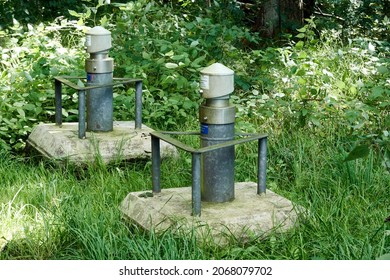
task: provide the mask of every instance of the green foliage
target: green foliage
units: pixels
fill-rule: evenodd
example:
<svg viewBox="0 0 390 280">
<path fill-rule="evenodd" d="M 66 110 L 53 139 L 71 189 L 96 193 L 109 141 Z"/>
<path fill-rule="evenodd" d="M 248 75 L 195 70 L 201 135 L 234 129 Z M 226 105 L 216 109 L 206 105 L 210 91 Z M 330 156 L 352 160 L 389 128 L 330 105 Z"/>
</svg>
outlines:
<svg viewBox="0 0 390 280">
<path fill-rule="evenodd" d="M 389 113 L 390 108 L 389 98 L 390 94 L 389 83 L 390 72 L 388 67 L 389 59 L 386 55 L 390 47 L 387 42 L 372 40 L 364 38 L 350 39 L 346 45 L 339 38 L 339 32 L 333 30 L 325 31 L 321 37 L 317 38 L 316 25 L 313 19 L 309 19 L 305 27 L 298 29 L 297 41 L 286 47 L 252 51 L 252 55 L 243 57 L 243 62 L 252 70 L 245 73 L 245 80 L 237 82 L 246 85 L 235 100 L 238 108 L 238 114 L 246 128 L 254 130 L 259 124 L 265 124 L 271 120 L 271 126 L 279 125 L 287 130 L 310 129 L 315 133 L 321 133 L 325 130 L 330 129 L 335 132 L 349 137 L 351 142 L 357 141 L 356 145 L 377 149 L 388 169 L 388 157 L 390 149 L 388 128 L 390 124 Z"/>
<path fill-rule="evenodd" d="M 1 47 L 0 77 L 1 81 L 0 86 L 0 148 L 19 150 L 24 147 L 24 141 L 36 123 L 42 121 L 53 121 L 54 109 L 54 92 L 53 77 L 57 75 L 70 74 L 81 74 L 80 69 L 83 64 L 84 54 L 79 51 L 81 47 L 80 38 L 75 38 L 82 33 L 82 28 L 73 23 L 63 20 L 58 23 L 48 25 L 40 24 L 36 26 L 28 25 L 26 31 L 16 20 L 7 35 L 7 39 Z M 65 104 L 74 103 L 69 96 L 64 96 Z"/>
<path fill-rule="evenodd" d="M 198 81 L 200 69 L 216 61 L 227 62 L 240 56 L 240 51 L 234 46 L 240 44 L 241 39 L 255 40 L 248 30 L 239 27 L 227 21 L 223 24 L 214 21 L 209 11 L 196 6 L 197 14 L 190 10 L 176 10 L 167 5 L 161 6 L 153 1 L 138 1 L 116 6 L 121 10 L 115 17 L 116 27 L 113 31 L 114 50 L 112 52 L 116 65 L 116 75 L 143 78 L 145 87 L 144 95 L 145 107 L 143 112 L 146 121 L 152 125 L 165 129 L 174 127 L 193 119 L 197 114 L 200 98 Z M 119 104 L 115 111 L 118 116 L 127 116 L 133 95 L 128 96 L 122 96 L 117 99 Z"/>
<path fill-rule="evenodd" d="M 2 80 L 2 111 L 0 136 L 2 147 L 17 150 L 24 148 L 24 142 L 34 124 L 41 121 L 48 122 L 53 121 L 54 108 L 53 87 L 53 76 L 63 74 L 84 76 L 83 69 L 85 54 L 82 46 L 84 25 L 101 25 L 112 31 L 113 47 L 110 54 L 115 60 L 115 77 L 142 77 L 144 85 L 144 103 L 143 118 L 146 123 L 155 127 L 174 129 L 178 125 L 195 120 L 200 102 L 199 85 L 199 69 L 216 61 L 228 64 L 239 59 L 243 52 L 239 48 L 243 41 L 253 41 L 257 40 L 247 29 L 237 26 L 231 21 L 218 22 L 219 14 L 214 15 L 212 11 L 196 5 L 189 5 L 187 10 L 177 10 L 168 5 L 161 5 L 153 1 L 139 1 L 120 4 L 104 5 L 104 1 L 98 1 L 94 7 L 85 7 L 84 13 L 69 10 L 70 15 L 77 18 L 77 22 L 62 21 L 46 25 L 29 25 L 26 29 L 16 21 L 11 30 L 4 33 L 6 40 L 3 45 Z M 114 114 L 117 120 L 128 120 L 134 118 L 134 90 L 115 92 Z M 67 120 L 77 121 L 77 97 L 71 92 L 65 92 L 63 99 L 63 114 Z"/>
<path fill-rule="evenodd" d="M 343 38 L 346 39 L 352 36 L 364 36 L 379 40 L 386 40 L 389 38 L 390 32 L 388 27 L 390 18 L 390 2 L 385 0 L 360 1 L 340 0 L 336 1 L 332 0 L 327 0 L 325 1 L 317 1 L 317 15 L 326 15 L 326 17 L 320 17 L 322 26 L 340 29 L 343 29 Z"/>
<path fill-rule="evenodd" d="M 70 8 L 81 10 L 83 7 L 78 0 L 53 0 L 49 1 L 43 0 L 23 0 L 19 1 L 9 0 L 2 0 L 0 3 L 0 28 L 7 28 L 12 27 L 13 20 L 17 20 L 19 22 L 24 25 L 29 24 L 39 24 L 40 22 L 44 22 L 51 21 L 58 17 L 65 15 L 67 10 Z"/>
</svg>

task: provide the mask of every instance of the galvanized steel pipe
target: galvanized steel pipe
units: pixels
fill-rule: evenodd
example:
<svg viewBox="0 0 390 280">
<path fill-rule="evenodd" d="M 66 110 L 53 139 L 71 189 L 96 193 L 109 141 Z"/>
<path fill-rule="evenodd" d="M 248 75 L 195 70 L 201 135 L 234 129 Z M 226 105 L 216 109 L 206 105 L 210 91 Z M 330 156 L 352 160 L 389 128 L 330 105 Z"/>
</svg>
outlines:
<svg viewBox="0 0 390 280">
<path fill-rule="evenodd" d="M 111 47 L 111 33 L 107 30 L 101 27 L 97 26 L 88 31 L 86 39 L 87 52 L 90 53 L 90 57 L 86 61 L 85 67 L 87 74 L 87 85 L 89 86 L 109 84 L 112 84 L 113 80 L 113 59 L 108 57 L 108 51 Z M 102 88 L 90 89 L 87 93 L 87 130 L 96 132 L 103 131 L 113 131 L 113 86 L 107 86 Z"/>
<path fill-rule="evenodd" d="M 201 83 L 202 95 L 206 99 L 205 103 L 201 105 L 199 113 L 199 120 L 201 124 L 201 147 L 205 147 L 229 141 L 234 140 L 235 107 L 229 104 L 229 95 L 234 91 L 234 72 L 220 63 L 215 63 L 201 71 Z M 234 146 L 231 146 L 208 152 L 202 155 L 202 159 L 201 164 L 202 168 L 201 189 L 201 195 L 202 201 L 215 202 L 226 202 L 234 199 L 234 167 L 235 153 Z"/>
</svg>

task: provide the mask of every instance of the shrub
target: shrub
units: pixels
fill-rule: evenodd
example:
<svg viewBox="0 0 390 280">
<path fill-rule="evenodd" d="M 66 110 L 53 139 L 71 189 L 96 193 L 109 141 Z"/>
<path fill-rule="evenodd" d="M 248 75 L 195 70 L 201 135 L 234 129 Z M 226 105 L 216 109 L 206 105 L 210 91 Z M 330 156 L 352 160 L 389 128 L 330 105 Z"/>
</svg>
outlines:
<svg viewBox="0 0 390 280">
<path fill-rule="evenodd" d="M 82 33 L 81 27 L 77 27 L 74 23 L 66 20 L 60 20 L 59 22 L 48 25 L 40 24 L 36 26 L 29 25 L 25 28 L 16 21 L 10 31 L 6 32 L 7 39 L 2 43 L 2 59 L 0 63 L 1 78 L 0 93 L 0 144 L 1 148 L 18 150 L 24 147 L 26 138 L 36 123 L 41 121 L 48 122 L 53 120 L 54 110 L 54 90 L 53 77 L 57 75 L 80 75 L 83 63 L 84 53 L 80 51 L 81 47 L 78 36 Z M 64 96 L 64 102 L 73 102 L 70 97 Z"/>
</svg>

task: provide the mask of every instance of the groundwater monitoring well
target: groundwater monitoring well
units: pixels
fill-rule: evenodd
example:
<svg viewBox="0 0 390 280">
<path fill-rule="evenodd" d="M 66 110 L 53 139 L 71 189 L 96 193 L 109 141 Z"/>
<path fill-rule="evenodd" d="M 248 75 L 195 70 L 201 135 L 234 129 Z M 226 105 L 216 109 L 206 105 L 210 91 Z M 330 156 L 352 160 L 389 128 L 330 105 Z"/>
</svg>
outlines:
<svg viewBox="0 0 390 280">
<path fill-rule="evenodd" d="M 98 26 L 89 30 L 86 34 L 86 50 L 90 55 L 85 63 L 87 86 L 80 86 L 72 80 L 84 79 L 84 77 L 73 77 L 67 76 L 55 77 L 55 101 L 56 106 L 55 123 L 40 124 L 35 127 L 29 136 L 27 144 L 48 158 L 59 160 L 66 160 L 77 163 L 87 163 L 93 161 L 98 157 L 104 162 L 145 158 L 151 158 L 151 135 L 152 129 L 142 124 L 142 80 L 138 79 L 113 78 L 113 59 L 108 56 L 108 52 L 111 47 L 111 33 L 102 27 Z M 119 85 L 128 85 L 135 84 L 135 121 L 113 121 L 113 87 Z M 68 123 L 62 123 L 62 89 L 63 85 L 78 91 L 78 122 Z M 177 156 L 177 149 L 168 143 L 162 143 L 162 156 Z"/>
<path fill-rule="evenodd" d="M 234 129 L 235 117 L 235 107 L 229 103 L 230 94 L 234 91 L 234 71 L 219 63 L 215 63 L 201 71 L 200 85 L 205 102 L 200 107 L 199 115 L 200 127 L 200 132 L 151 132 L 152 160 L 152 190 L 129 193 L 120 206 L 122 213 L 126 217 L 148 230 L 162 231 L 168 228 L 179 231 L 194 232 L 203 240 L 213 239 L 215 243 L 219 244 L 223 243 L 233 235 L 236 240 L 245 240 L 267 236 L 272 231 L 285 231 L 293 227 L 297 221 L 302 208 L 295 205 L 289 200 L 271 191 L 266 189 L 267 134 L 236 134 Z M 161 145 L 164 141 L 192 155 L 192 187 L 162 189 L 160 184 L 161 172 L 160 168 L 162 150 Z M 258 175 L 257 182 L 244 182 L 234 183 L 234 173 L 235 145 L 243 144 L 252 141 L 258 141 L 258 164 L 257 169 Z M 200 147 L 195 149 L 177 140 L 173 135 L 192 135 L 200 138 Z"/>
</svg>

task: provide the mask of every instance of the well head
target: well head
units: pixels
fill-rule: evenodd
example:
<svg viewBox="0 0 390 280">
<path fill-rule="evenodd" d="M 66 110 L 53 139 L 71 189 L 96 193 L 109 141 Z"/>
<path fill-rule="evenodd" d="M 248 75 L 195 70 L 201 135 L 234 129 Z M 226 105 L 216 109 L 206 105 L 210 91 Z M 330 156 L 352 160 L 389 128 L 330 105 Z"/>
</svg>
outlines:
<svg viewBox="0 0 390 280">
<path fill-rule="evenodd" d="M 215 63 L 205 68 L 200 71 L 201 77 L 200 88 L 203 90 L 202 95 L 204 98 L 209 99 L 224 97 L 229 98 L 228 95 L 234 91 L 234 71 L 220 63 Z"/>
<path fill-rule="evenodd" d="M 111 32 L 100 26 L 96 26 L 86 32 L 86 42 L 87 52 L 90 53 L 95 53 L 107 51 L 112 47 L 111 44 Z"/>
</svg>

